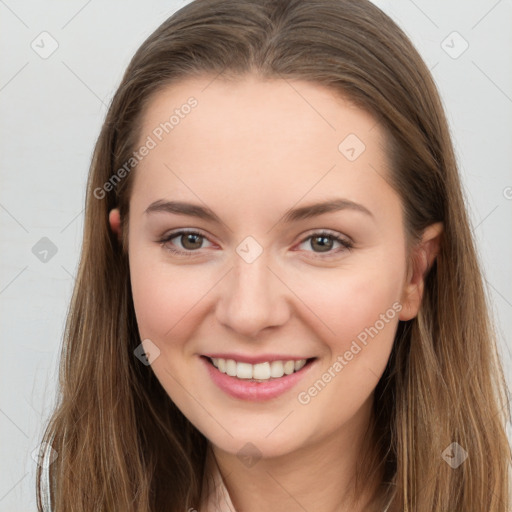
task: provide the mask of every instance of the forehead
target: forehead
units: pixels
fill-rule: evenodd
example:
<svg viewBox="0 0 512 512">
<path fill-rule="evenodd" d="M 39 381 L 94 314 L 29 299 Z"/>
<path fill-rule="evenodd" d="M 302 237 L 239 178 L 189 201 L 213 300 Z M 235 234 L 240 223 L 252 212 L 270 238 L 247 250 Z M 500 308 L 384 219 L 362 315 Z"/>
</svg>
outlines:
<svg viewBox="0 0 512 512">
<path fill-rule="evenodd" d="M 143 118 L 142 135 L 153 133 L 158 137 L 172 134 L 172 139 L 179 145 L 193 130 L 200 136 L 209 136 L 231 147 L 247 150 L 261 142 L 273 141 L 274 150 L 288 142 L 307 139 L 320 134 L 326 139 L 325 143 L 338 149 L 336 143 L 341 136 L 352 133 L 370 142 L 383 136 L 381 130 L 373 116 L 356 106 L 342 95 L 321 85 L 309 82 L 285 79 L 270 79 L 264 80 L 253 75 L 249 75 L 230 80 L 213 77 L 191 78 L 170 85 L 156 93 L 147 106 Z M 166 122 L 173 126 L 165 130 Z M 279 135 L 279 139 L 270 139 L 275 135 Z M 190 107 L 191 102 L 196 106 Z"/>
<path fill-rule="evenodd" d="M 310 193 L 325 194 L 337 189 L 355 197 L 382 185 L 388 171 L 383 129 L 370 114 L 358 108 L 345 98 L 318 84 L 280 79 L 268 80 L 248 76 L 235 80 L 228 80 L 211 77 L 188 79 L 169 86 L 158 92 L 147 105 L 140 130 L 139 147 L 150 140 L 152 148 L 137 166 L 134 188 L 146 196 L 165 195 L 182 198 L 215 192 L 216 198 L 233 201 L 237 196 L 246 206 L 255 200 L 260 206 L 262 200 L 278 193 L 288 203 Z"/>
</svg>

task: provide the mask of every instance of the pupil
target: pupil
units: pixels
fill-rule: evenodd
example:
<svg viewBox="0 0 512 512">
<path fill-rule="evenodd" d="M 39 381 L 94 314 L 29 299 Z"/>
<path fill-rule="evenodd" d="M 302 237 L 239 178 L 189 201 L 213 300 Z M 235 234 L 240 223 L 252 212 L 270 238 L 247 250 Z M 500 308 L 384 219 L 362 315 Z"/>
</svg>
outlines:
<svg viewBox="0 0 512 512">
<path fill-rule="evenodd" d="M 182 243 L 184 247 L 188 249 L 192 249 L 197 248 L 197 244 L 199 241 L 199 246 L 201 245 L 200 243 L 201 235 L 191 234 L 187 234 L 182 236 Z M 192 247 L 187 247 L 187 245 L 190 241 L 192 245 Z M 183 237 L 185 242 L 184 244 L 183 242 Z M 196 245 L 193 245 L 195 241 Z"/>
<path fill-rule="evenodd" d="M 326 252 L 330 250 L 332 245 L 332 240 L 330 237 L 326 236 L 318 236 L 313 238 L 312 243 L 316 240 L 320 240 L 321 241 L 319 247 L 320 248 L 320 252 Z"/>
</svg>

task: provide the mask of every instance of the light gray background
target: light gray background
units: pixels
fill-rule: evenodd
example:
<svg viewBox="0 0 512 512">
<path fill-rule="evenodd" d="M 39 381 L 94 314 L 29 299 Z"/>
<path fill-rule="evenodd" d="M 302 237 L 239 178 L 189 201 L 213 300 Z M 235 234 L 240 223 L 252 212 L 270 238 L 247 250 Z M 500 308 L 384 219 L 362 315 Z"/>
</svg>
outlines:
<svg viewBox="0 0 512 512">
<path fill-rule="evenodd" d="M 81 242 L 85 185 L 91 154 L 109 102 L 134 51 L 163 20 L 187 2 L 171 1 L 100 0 L 36 1 L 0 0 L 0 38 L 3 54 L 0 62 L 1 168 L 0 209 L 1 241 L 0 299 L 1 307 L 0 410 L 0 511 L 13 512 L 35 510 L 35 462 L 30 455 L 37 446 L 56 395 L 57 365 L 65 318 L 76 271 Z M 512 0 L 412 0 L 376 0 L 377 5 L 393 17 L 412 39 L 432 71 L 447 110 L 476 237 L 499 330 L 501 352 L 510 383 L 511 379 L 512 285 L 511 265 L 512 255 Z M 48 237 L 58 250 L 43 263 L 31 250 L 42 237 Z M 53 54 L 44 59 L 31 47 L 31 43 L 41 53 L 50 51 L 53 38 L 59 45 Z M 39 36 L 45 30 L 52 36 Z"/>
</svg>

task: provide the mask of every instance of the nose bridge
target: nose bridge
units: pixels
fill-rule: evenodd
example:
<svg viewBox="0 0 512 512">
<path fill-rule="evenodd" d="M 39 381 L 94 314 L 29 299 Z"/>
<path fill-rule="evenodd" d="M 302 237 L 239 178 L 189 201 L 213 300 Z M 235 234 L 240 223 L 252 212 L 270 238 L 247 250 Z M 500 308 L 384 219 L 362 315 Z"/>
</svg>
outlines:
<svg viewBox="0 0 512 512">
<path fill-rule="evenodd" d="M 269 256 L 269 252 L 261 250 L 258 256 L 254 242 L 249 240 L 247 244 L 241 243 L 233 257 L 233 268 L 226 277 L 217 309 L 217 318 L 221 323 L 246 336 L 253 336 L 266 327 L 280 325 L 286 320 L 287 310 L 283 295 L 285 291 L 283 286 L 270 269 L 272 265 Z"/>
</svg>

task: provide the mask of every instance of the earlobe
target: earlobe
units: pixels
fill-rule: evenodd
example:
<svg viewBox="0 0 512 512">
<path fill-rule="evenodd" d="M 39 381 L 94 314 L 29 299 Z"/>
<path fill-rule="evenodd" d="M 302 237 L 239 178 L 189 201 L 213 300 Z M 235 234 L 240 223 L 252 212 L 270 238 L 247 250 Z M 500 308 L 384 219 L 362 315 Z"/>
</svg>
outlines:
<svg viewBox="0 0 512 512">
<path fill-rule="evenodd" d="M 407 277 L 402 296 L 402 309 L 400 313 L 399 319 L 404 321 L 412 319 L 417 315 L 420 308 L 424 290 L 425 278 L 433 264 L 440 251 L 443 226 L 440 222 L 428 226 L 424 231 L 421 240 L 415 248 L 413 248 L 411 258 L 411 271 Z"/>
<path fill-rule="evenodd" d="M 121 240 L 121 221 L 119 209 L 115 208 L 116 209 L 112 209 L 109 213 L 109 224 L 111 229 L 113 233 L 117 235 L 118 239 Z"/>
</svg>

